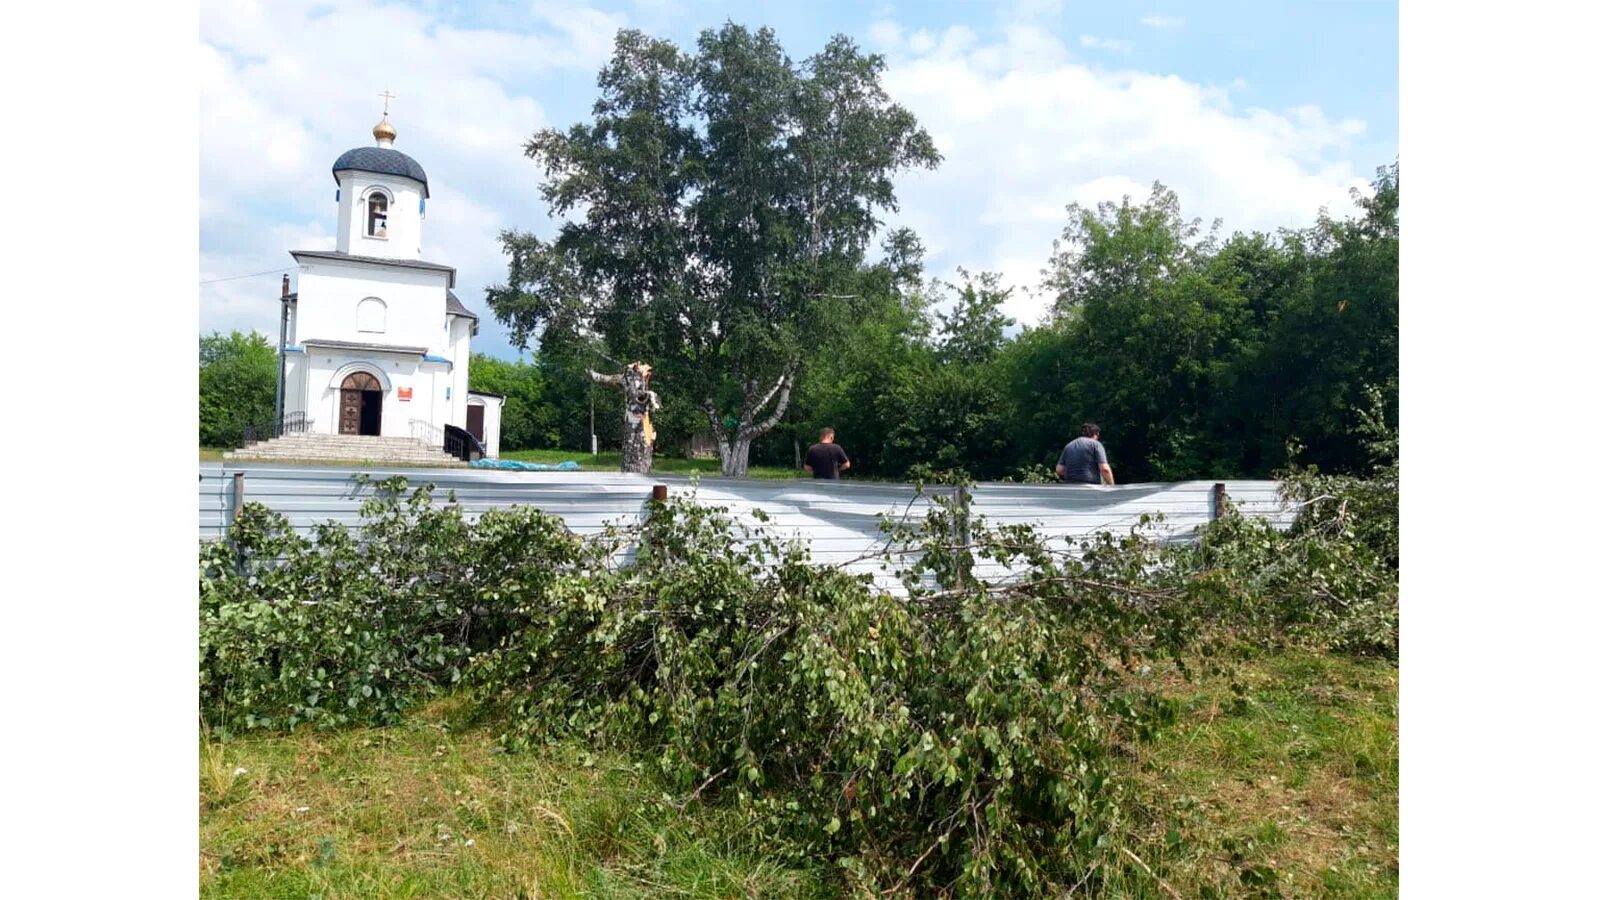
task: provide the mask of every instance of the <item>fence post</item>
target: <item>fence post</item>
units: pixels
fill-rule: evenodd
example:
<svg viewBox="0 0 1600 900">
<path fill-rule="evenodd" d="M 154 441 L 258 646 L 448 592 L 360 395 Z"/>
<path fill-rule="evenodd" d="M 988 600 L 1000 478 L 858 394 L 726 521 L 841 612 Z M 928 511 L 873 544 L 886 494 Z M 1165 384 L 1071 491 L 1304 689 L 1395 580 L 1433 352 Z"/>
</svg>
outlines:
<svg viewBox="0 0 1600 900">
<path fill-rule="evenodd" d="M 242 510 L 245 496 L 245 472 L 237 472 L 233 474 L 232 505 L 230 524 L 236 522 Z"/>
<path fill-rule="evenodd" d="M 1214 483 L 1212 490 L 1212 512 L 1211 519 L 1216 520 L 1226 514 L 1228 503 L 1225 482 Z"/>
<path fill-rule="evenodd" d="M 971 559 L 971 551 L 969 546 L 971 539 L 969 518 L 970 494 L 965 484 L 959 484 L 956 489 L 952 514 L 953 535 L 957 548 L 955 552 L 956 568 L 956 589 L 964 589 L 966 585 L 968 564 Z"/>
<path fill-rule="evenodd" d="M 652 490 L 652 499 L 658 502 L 663 502 L 667 499 L 668 493 L 668 486 L 664 484 L 655 484 Z"/>
</svg>

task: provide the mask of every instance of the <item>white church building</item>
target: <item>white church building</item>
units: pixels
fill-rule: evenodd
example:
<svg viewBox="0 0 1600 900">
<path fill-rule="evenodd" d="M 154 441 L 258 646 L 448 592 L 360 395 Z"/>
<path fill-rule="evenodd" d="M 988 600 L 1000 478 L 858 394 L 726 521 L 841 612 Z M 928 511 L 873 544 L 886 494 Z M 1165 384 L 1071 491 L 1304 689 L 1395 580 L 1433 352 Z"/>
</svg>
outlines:
<svg viewBox="0 0 1600 900">
<path fill-rule="evenodd" d="M 377 146 L 352 148 L 333 164 L 338 210 L 336 249 L 290 251 L 298 267 L 297 291 L 283 295 L 282 401 L 284 436 L 257 449 L 323 436 L 321 447 L 350 446 L 352 457 L 369 458 L 373 446 L 397 444 L 389 439 L 411 439 L 441 450 L 446 444 L 447 425 L 463 429 L 476 439 L 484 456 L 497 457 L 503 396 L 469 391 L 470 344 L 480 321 L 454 294 L 455 268 L 423 258 L 423 235 L 429 195 L 428 175 L 413 158 L 393 148 L 396 132 L 386 113 L 373 132 Z"/>
</svg>

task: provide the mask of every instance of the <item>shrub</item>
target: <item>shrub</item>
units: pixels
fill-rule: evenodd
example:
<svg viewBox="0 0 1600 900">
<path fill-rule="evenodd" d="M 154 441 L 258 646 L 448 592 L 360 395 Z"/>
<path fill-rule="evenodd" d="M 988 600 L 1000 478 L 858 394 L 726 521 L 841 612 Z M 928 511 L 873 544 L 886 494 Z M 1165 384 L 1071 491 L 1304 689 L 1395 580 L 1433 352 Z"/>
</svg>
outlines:
<svg viewBox="0 0 1600 900">
<path fill-rule="evenodd" d="M 675 500 L 653 507 L 633 566 L 570 585 L 517 608 L 519 615 L 544 627 L 522 630 L 474 661 L 467 679 L 478 702 L 500 714 L 511 747 L 574 736 L 648 756 L 690 798 L 728 797 L 786 853 L 836 859 L 862 890 L 953 888 L 964 895 L 1064 889 L 1079 879 L 1121 820 L 1111 761 L 1118 748 L 1169 719 L 1173 711 L 1122 676 L 1154 655 L 1172 655 L 1195 639 L 1188 598 L 1140 589 L 1160 551 L 1142 536 L 1086 542 L 1077 557 L 1053 551 L 1023 527 L 990 534 L 941 505 L 916 535 L 897 534 L 921 559 L 904 573 L 909 584 L 935 583 L 905 601 L 876 590 L 863 578 L 809 565 L 804 551 L 741 528 L 720 510 Z M 995 591 L 971 579 L 969 554 L 949 551 L 941 536 L 975 526 L 984 554 L 1025 565 L 1026 582 Z"/>
<path fill-rule="evenodd" d="M 360 540 L 332 525 L 319 529 L 314 542 L 290 533 L 279 516 L 249 504 L 227 541 L 205 545 L 201 555 L 202 709 L 227 730 L 391 721 L 414 700 L 464 677 L 470 707 L 498 724 L 511 750 L 574 738 L 650 760 L 685 803 L 723 803 L 779 856 L 832 860 L 860 893 L 1058 895 L 1094 883 L 1125 824 L 1124 797 L 1114 760 L 1174 719 L 1175 709 L 1138 676 L 1156 659 L 1212 667 L 1225 645 L 1314 642 L 1362 652 L 1396 653 L 1396 572 L 1385 554 L 1387 487 L 1292 478 L 1287 492 L 1324 491 L 1288 534 L 1233 514 L 1207 526 L 1187 545 L 1152 541 L 1143 529 L 1064 544 L 1017 525 L 994 529 L 942 495 L 919 524 L 886 524 L 886 561 L 895 560 L 907 597 L 890 596 L 863 577 L 812 565 L 804 549 L 686 498 L 651 504 L 639 531 L 580 541 L 556 519 L 528 509 L 497 510 L 469 523 L 453 503 L 434 509 L 428 486 L 403 499 L 404 479 L 392 479 L 365 508 Z M 972 577 L 982 561 L 1000 565 L 1010 576 L 994 583 Z M 933 480 L 962 485 L 962 473 L 928 473 Z M 632 559 L 617 556 L 625 541 L 637 549 Z"/>
<path fill-rule="evenodd" d="M 363 505 L 360 538 L 332 523 L 318 527 L 310 538 L 295 534 L 281 516 L 255 503 L 245 504 L 227 539 L 203 544 L 200 553 L 200 687 L 202 716 L 224 732 L 262 728 L 392 722 L 419 697 L 456 680 L 470 651 L 495 644 L 511 629 L 510 598 L 536 595 L 591 550 L 567 533 L 560 519 L 527 508 L 487 511 L 474 525 L 466 522 L 456 504 L 433 508 L 431 484 L 405 498 L 406 480 L 398 477 L 380 484 L 376 497 Z"/>
</svg>

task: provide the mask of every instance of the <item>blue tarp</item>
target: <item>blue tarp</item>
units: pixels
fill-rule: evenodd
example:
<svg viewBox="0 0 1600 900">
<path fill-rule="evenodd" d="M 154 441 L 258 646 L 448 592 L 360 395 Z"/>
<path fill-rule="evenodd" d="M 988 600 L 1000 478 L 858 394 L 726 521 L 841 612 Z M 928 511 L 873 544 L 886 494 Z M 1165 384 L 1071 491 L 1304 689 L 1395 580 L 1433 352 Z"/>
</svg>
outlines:
<svg viewBox="0 0 1600 900">
<path fill-rule="evenodd" d="M 574 461 L 565 461 L 558 464 L 549 464 L 502 459 L 490 459 L 486 458 L 473 461 L 471 467 L 513 470 L 540 471 L 575 471 L 580 469 L 579 464 Z"/>
</svg>

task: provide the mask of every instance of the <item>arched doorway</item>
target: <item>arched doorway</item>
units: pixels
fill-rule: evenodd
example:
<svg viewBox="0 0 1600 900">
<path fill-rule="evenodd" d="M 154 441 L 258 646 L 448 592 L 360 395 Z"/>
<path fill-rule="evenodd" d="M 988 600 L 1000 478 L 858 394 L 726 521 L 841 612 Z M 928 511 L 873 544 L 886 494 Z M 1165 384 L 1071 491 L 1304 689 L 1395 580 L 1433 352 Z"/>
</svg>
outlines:
<svg viewBox="0 0 1600 900">
<path fill-rule="evenodd" d="M 354 435 L 380 435 L 381 425 L 383 391 L 380 383 L 372 374 L 357 371 L 347 376 L 341 384 L 340 395 L 339 433 Z"/>
</svg>

